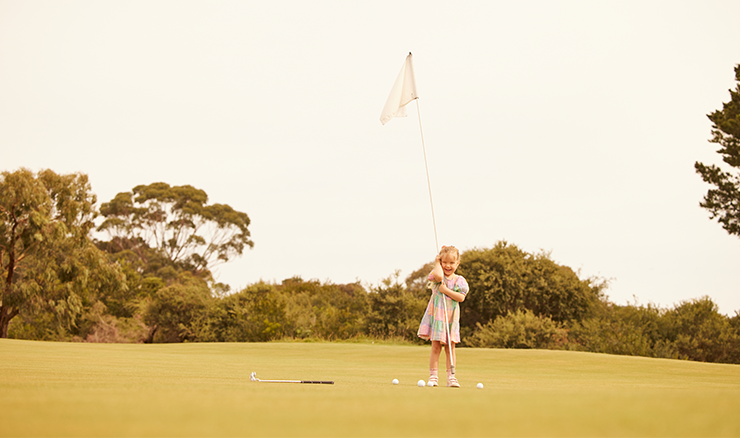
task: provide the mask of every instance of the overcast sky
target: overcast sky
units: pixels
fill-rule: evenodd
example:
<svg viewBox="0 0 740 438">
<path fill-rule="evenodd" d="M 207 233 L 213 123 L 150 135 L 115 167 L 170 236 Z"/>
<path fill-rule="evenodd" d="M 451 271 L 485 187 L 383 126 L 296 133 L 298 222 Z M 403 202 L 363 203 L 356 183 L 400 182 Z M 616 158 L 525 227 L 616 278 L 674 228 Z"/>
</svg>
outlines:
<svg viewBox="0 0 740 438">
<path fill-rule="evenodd" d="M 87 173 L 100 204 L 142 183 L 189 184 L 208 192 L 210 203 L 225 203 L 249 215 L 255 248 L 215 271 L 219 280 L 237 289 L 261 280 L 278 282 L 293 276 L 337 283 L 360 281 L 372 286 L 400 269 L 401 280 L 434 257 L 436 249 L 416 103 L 410 106 L 409 117 L 380 124 L 379 115 L 406 55 L 413 51 L 421 114 L 440 244 L 466 249 L 489 248 L 503 239 L 531 253 L 545 251 L 558 263 L 572 267 L 583 278 L 596 276 L 611 280 L 607 294 L 613 303 L 652 303 L 665 307 L 708 294 L 728 316 L 740 309 L 740 239 L 729 235 L 698 205 L 708 188 L 693 169 L 694 161 L 720 164 L 706 114 L 721 108 L 735 84 L 733 67 L 740 62 L 739 1 L 266 1 L 0 1 L 0 170 L 39 169 Z"/>
</svg>

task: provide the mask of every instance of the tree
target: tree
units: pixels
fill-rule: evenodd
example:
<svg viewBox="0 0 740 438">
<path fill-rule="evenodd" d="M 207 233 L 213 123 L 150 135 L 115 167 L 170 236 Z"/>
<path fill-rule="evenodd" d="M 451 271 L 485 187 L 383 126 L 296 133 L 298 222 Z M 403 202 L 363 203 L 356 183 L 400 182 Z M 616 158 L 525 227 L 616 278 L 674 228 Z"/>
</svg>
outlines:
<svg viewBox="0 0 740 438">
<path fill-rule="evenodd" d="M 733 173 L 726 171 L 715 165 L 708 166 L 696 161 L 695 168 L 705 182 L 716 186 L 708 191 L 700 205 L 709 211 L 711 219 L 716 219 L 730 235 L 740 236 L 740 173 Z M 718 152 L 724 162 L 735 169 L 740 169 L 740 65 L 736 65 L 735 70 L 735 78 L 738 83 L 734 91 L 730 90 L 731 100 L 723 105 L 723 109 L 715 111 L 707 116 L 712 121 L 712 138 L 709 142 L 720 144 Z"/>
<path fill-rule="evenodd" d="M 666 337 L 674 343 L 681 356 L 697 361 L 731 363 L 740 363 L 740 338 L 732 326 L 731 320 L 718 312 L 718 306 L 707 296 L 701 298 L 683 302 L 665 314 Z"/>
<path fill-rule="evenodd" d="M 365 326 L 365 319 L 370 310 L 368 295 L 364 288 L 358 283 L 338 285 L 330 283 L 322 283 L 316 280 L 304 281 L 299 276 L 283 280 L 277 290 L 284 298 L 286 305 L 285 311 L 288 323 L 284 335 L 295 338 L 348 339 L 363 333 Z"/>
<path fill-rule="evenodd" d="M 262 342 L 280 339 L 286 335 L 286 328 L 290 322 L 286 313 L 287 304 L 285 295 L 279 293 L 274 285 L 261 282 L 252 285 L 234 294 L 224 297 L 218 302 L 209 322 L 209 340 L 232 342 Z"/>
<path fill-rule="evenodd" d="M 96 197 L 91 193 L 87 176 L 83 174 L 58 175 L 50 170 L 44 170 L 35 175 L 25 168 L 14 172 L 3 172 L 0 181 L 0 265 L 4 281 L 0 294 L 0 337 L 7 337 L 10 321 L 21 313 L 50 312 L 55 326 L 68 328 L 74 324 L 84 305 L 103 289 L 119 289 L 125 287 L 123 275 L 90 241 L 89 234 L 94 225 Z"/>
<path fill-rule="evenodd" d="M 426 299 L 420 297 L 415 290 L 407 288 L 403 284 L 398 282 L 398 271 L 394 275 L 383 280 L 380 285 L 373 287 L 368 295 L 370 306 L 370 311 L 367 318 L 367 330 L 370 335 L 383 338 L 398 337 L 413 341 L 418 341 L 417 332 L 428 301 L 428 294 Z"/>
<path fill-rule="evenodd" d="M 201 332 L 210 310 L 215 302 L 205 281 L 189 272 L 183 272 L 177 282 L 169 286 L 157 290 L 144 314 L 144 322 L 150 326 L 149 333 L 145 342 L 150 343 L 155 341 L 168 342 L 199 341 L 201 337 Z"/>
<path fill-rule="evenodd" d="M 207 272 L 215 266 L 242 254 L 245 247 L 253 247 L 248 228 L 250 220 L 246 213 L 239 212 L 224 204 L 206 205 L 208 198 L 204 191 L 188 185 L 172 187 L 164 182 L 147 185 L 138 185 L 130 192 L 119 193 L 109 202 L 102 204 L 100 212 L 107 219 L 98 227 L 98 231 L 106 231 L 112 239 L 106 243 L 108 252 L 132 251 L 146 264 L 153 262 L 155 257 L 163 256 L 172 264 L 197 273 Z"/>
<path fill-rule="evenodd" d="M 556 322 L 564 322 L 583 318 L 600 298 L 603 284 L 596 284 L 591 280 L 580 280 L 570 268 L 559 265 L 552 261 L 547 253 L 530 254 L 506 242 L 500 242 L 492 249 L 475 249 L 464 252 L 461 256 L 461 263 L 457 272 L 468 280 L 470 292 L 466 298 L 461 315 L 461 329 L 475 330 L 478 324 L 484 325 L 500 316 L 504 316 L 528 309 L 536 316 L 547 317 Z"/>
</svg>

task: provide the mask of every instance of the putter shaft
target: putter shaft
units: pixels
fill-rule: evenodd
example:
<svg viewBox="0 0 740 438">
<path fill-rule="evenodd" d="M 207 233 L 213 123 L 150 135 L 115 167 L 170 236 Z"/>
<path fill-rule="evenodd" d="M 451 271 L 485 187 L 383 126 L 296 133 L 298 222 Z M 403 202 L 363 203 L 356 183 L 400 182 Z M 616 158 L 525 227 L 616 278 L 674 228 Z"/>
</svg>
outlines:
<svg viewBox="0 0 740 438">
<path fill-rule="evenodd" d="M 325 381 L 303 380 L 262 380 L 256 377 L 256 372 L 252 372 L 250 375 L 250 380 L 253 381 L 265 383 L 292 383 L 315 384 L 334 384 L 334 381 Z"/>
</svg>

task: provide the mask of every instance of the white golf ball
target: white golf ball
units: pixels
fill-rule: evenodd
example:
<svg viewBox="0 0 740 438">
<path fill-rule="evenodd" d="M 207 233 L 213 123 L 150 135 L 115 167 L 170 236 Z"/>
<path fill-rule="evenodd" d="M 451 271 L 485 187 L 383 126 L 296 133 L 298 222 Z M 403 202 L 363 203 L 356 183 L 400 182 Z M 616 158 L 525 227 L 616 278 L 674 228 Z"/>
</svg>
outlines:
<svg viewBox="0 0 740 438">
<path fill-rule="evenodd" d="M 417 386 L 422 387 L 426 386 L 426 384 L 424 380 L 420 380 L 417 382 Z"/>
<path fill-rule="evenodd" d="M 432 381 L 428 381 L 427 384 L 428 387 L 432 387 L 434 385 Z"/>
<path fill-rule="evenodd" d="M 398 385 L 399 383 L 398 379 L 393 379 L 392 382 L 393 385 Z"/>
<path fill-rule="evenodd" d="M 483 389 L 484 385 L 482 383 L 478 383 L 477 386 L 478 389 Z"/>
</svg>

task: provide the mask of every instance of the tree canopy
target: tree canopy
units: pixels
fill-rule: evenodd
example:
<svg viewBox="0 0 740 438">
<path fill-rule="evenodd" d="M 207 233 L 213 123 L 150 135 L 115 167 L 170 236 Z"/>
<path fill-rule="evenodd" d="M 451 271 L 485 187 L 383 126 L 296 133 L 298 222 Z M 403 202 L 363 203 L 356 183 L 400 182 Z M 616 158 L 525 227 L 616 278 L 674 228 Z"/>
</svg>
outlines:
<svg viewBox="0 0 740 438">
<path fill-rule="evenodd" d="M 592 305 L 600 300 L 604 285 L 588 280 L 582 280 L 568 267 L 556 264 L 546 253 L 530 254 L 506 242 L 499 242 L 491 249 L 475 249 L 463 252 L 458 273 L 466 278 L 472 292 L 466 299 L 461 314 L 461 327 L 472 329 L 478 324 L 485 324 L 501 316 L 529 309 L 536 315 L 548 317 L 557 322 L 562 322 L 583 318 L 590 310 Z"/>
<path fill-rule="evenodd" d="M 107 251 L 114 253 L 124 251 L 132 252 L 147 264 L 157 257 L 165 257 L 169 263 L 197 272 L 205 272 L 242 254 L 246 247 L 254 247 L 248 228 L 250 221 L 248 215 L 224 204 L 207 205 L 208 197 L 206 193 L 189 185 L 174 186 L 161 182 L 133 187 L 132 192 L 120 192 L 109 202 L 102 204 L 99 212 L 106 218 L 97 230 L 107 232 L 111 238 L 107 245 Z"/>
<path fill-rule="evenodd" d="M 740 65 L 736 65 L 735 70 L 735 78 L 738 83 L 735 90 L 730 90 L 731 100 L 723 105 L 723 109 L 712 112 L 708 117 L 712 123 L 712 138 L 709 142 L 721 145 L 717 152 L 721 155 L 724 162 L 735 170 L 733 171 L 726 171 L 716 165 L 706 165 L 699 162 L 695 162 L 695 169 L 701 176 L 704 181 L 714 186 L 708 191 L 700 205 L 709 211 L 711 219 L 716 219 L 729 234 L 740 237 L 740 73 Z"/>
<path fill-rule="evenodd" d="M 107 257 L 94 246 L 88 238 L 96 213 L 94 206 L 96 198 L 91 192 L 87 176 L 83 174 L 59 175 L 50 170 L 44 170 L 35 175 L 30 170 L 22 169 L 14 172 L 3 172 L 0 178 L 0 267 L 4 280 L 0 295 L 0 337 L 8 337 L 8 326 L 11 320 L 25 310 L 31 315 L 37 312 L 49 312 L 53 315 L 51 327 L 73 326 L 85 302 L 102 289 L 115 290 L 125 288 L 124 279 L 118 267 L 108 261 Z"/>
</svg>

